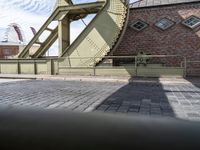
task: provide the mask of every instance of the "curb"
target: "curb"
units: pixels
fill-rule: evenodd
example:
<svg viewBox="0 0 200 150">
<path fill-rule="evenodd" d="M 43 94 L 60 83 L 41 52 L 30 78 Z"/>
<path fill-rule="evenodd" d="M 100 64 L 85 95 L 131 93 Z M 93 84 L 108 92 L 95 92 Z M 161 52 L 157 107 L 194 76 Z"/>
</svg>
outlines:
<svg viewBox="0 0 200 150">
<path fill-rule="evenodd" d="M 57 76 L 49 75 L 24 75 L 6 74 L 0 74 L 0 78 L 3 79 L 21 79 L 40 80 L 59 80 L 70 81 L 89 82 L 114 82 L 135 83 L 157 83 L 174 84 L 179 84 L 190 83 L 189 81 L 183 78 L 178 77 L 158 78 L 136 78 L 111 76 L 61 76 L 55 75 Z"/>
</svg>

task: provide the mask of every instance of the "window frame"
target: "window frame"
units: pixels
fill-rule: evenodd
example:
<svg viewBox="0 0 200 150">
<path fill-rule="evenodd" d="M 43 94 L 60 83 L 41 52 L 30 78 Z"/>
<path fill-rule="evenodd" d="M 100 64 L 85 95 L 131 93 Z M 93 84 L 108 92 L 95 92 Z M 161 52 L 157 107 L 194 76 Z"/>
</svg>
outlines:
<svg viewBox="0 0 200 150">
<path fill-rule="evenodd" d="M 4 56 L 8 56 L 12 55 L 12 49 L 8 48 L 4 48 L 3 47 L 2 52 Z"/>
<path fill-rule="evenodd" d="M 162 18 L 154 24 L 156 28 L 157 28 L 163 31 L 167 30 L 173 27 L 176 23 L 176 22 L 166 17 L 165 17 L 163 18 Z M 164 20 L 164 19 L 169 21 L 173 23 L 172 24 L 166 28 L 159 27 L 157 24 L 163 20 Z"/>
<path fill-rule="evenodd" d="M 149 26 L 149 24 L 144 21 L 143 21 L 139 19 L 138 19 L 135 21 L 131 22 L 129 26 L 136 31 L 138 31 L 138 32 L 143 30 Z M 144 27 L 140 29 L 139 29 L 133 26 L 135 25 L 139 22 L 140 22 L 144 24 Z"/>
<path fill-rule="evenodd" d="M 199 26 L 200 26 L 200 19 L 199 17 L 192 15 L 182 21 L 182 24 L 191 29 L 193 29 Z M 193 17 L 199 20 L 199 22 L 196 24 L 192 26 L 189 25 L 185 22 L 191 18 Z"/>
</svg>

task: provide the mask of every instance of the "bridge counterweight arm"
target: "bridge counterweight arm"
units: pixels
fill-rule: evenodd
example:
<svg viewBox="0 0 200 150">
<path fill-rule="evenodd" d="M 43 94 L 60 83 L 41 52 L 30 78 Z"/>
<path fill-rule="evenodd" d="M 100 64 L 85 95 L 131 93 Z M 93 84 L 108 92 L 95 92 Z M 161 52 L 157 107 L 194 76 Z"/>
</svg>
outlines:
<svg viewBox="0 0 200 150">
<path fill-rule="evenodd" d="M 94 3 L 80 4 L 76 5 L 60 6 L 56 8 L 52 14 L 47 20 L 44 24 L 36 34 L 26 47 L 19 53 L 17 57 L 20 58 L 28 58 L 29 56 L 29 50 L 34 46 L 32 45 L 37 44 L 39 38 L 45 30 L 52 32 L 51 29 L 48 28 L 49 24 L 53 21 L 59 21 L 59 25 L 58 35 L 61 46 L 60 47 L 60 53 L 62 53 L 66 48 L 69 44 L 69 20 L 72 21 L 74 19 L 69 17 L 79 14 L 79 16 L 82 12 L 83 14 L 90 13 L 94 13 L 99 11 L 103 6 L 105 2 L 96 2 Z M 65 22 L 67 21 L 64 21 L 68 19 L 67 23 Z M 65 19 L 62 21 L 60 21 L 64 18 Z M 42 56 L 38 56 L 36 57 L 40 57 Z M 51 37 L 54 38 L 55 36 Z M 65 32 L 65 33 L 63 32 L 64 30 Z M 67 38 L 64 37 L 67 36 Z M 42 43 L 39 44 L 42 45 Z M 84 18 L 84 15 L 83 16 Z M 63 42 L 64 41 L 66 42 Z"/>
</svg>

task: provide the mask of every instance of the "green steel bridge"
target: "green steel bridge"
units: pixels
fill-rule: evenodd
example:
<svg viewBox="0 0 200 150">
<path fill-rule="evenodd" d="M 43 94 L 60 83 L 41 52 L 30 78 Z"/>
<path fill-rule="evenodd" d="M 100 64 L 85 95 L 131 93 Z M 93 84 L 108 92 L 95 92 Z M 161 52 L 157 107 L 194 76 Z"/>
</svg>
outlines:
<svg viewBox="0 0 200 150">
<path fill-rule="evenodd" d="M 54 10 L 50 17 L 47 20 L 29 43 L 14 59 L 4 60 L 0 60 L 0 73 L 9 74 L 67 74 L 92 75 L 128 75 L 132 76 L 139 75 L 150 76 L 173 75 L 184 76 L 185 59 L 181 58 L 180 66 L 174 67 L 167 67 L 160 64 L 148 65 L 148 67 L 137 66 L 137 62 L 131 65 L 117 67 L 112 65 L 114 59 L 122 57 L 110 57 L 117 47 L 121 40 L 127 27 L 129 16 L 129 4 L 127 0 L 98 0 L 98 2 L 78 4 L 73 4 L 71 0 L 57 0 Z M 70 43 L 70 23 L 77 20 L 85 18 L 89 14 L 97 14 L 94 18 L 77 38 L 74 42 Z M 56 40 L 58 40 L 59 46 L 59 52 L 58 57 L 45 57 L 46 53 Z M 39 41 L 40 37 L 46 32 L 50 33 L 44 41 Z M 130 57 L 135 60 L 137 60 L 137 56 L 128 56 L 123 58 Z M 58 24 L 52 29 L 51 24 L 55 22 Z M 168 59 L 169 56 L 154 56 L 157 57 L 167 57 Z M 171 57 L 181 57 L 179 56 L 170 56 Z M 109 64 L 107 65 L 100 65 L 102 64 Z"/>
</svg>

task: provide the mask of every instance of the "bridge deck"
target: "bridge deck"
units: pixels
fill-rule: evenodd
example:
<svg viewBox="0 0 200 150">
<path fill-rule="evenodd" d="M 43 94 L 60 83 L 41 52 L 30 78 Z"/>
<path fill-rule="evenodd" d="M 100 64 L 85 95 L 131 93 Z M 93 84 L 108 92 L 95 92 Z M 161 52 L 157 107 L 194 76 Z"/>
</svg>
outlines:
<svg viewBox="0 0 200 150">
<path fill-rule="evenodd" d="M 178 118 L 188 120 L 200 121 L 200 80 L 193 81 L 195 80 L 173 79 L 172 78 L 161 81 L 161 79 L 145 80 L 135 80 L 131 83 L 123 82 L 108 82 L 108 80 L 103 82 L 94 82 L 93 80 L 85 82 L 75 81 L 49 80 L 24 80 L 20 81 L 18 80 L 0 79 L 0 87 L 1 91 L 0 100 L 0 107 L 17 108 L 23 107 L 28 108 L 48 109 L 71 110 L 81 112 L 91 112 L 95 111 L 109 113 L 121 113 L 129 115 L 137 115 L 154 116 Z"/>
</svg>

